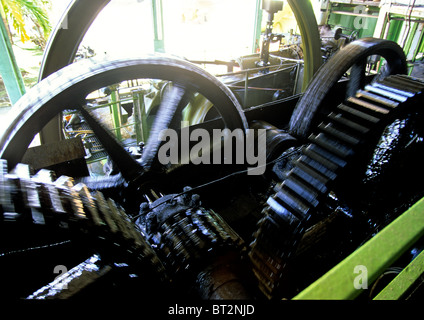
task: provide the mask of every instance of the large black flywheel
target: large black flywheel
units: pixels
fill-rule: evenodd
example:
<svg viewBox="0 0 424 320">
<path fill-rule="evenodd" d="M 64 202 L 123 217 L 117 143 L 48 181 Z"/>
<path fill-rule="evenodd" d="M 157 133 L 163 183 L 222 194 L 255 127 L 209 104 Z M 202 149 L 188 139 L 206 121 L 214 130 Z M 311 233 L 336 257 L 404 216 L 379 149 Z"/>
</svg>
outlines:
<svg viewBox="0 0 424 320">
<path fill-rule="evenodd" d="M 9 126 L 4 130 L 0 144 L 0 157 L 8 160 L 10 168 L 21 160 L 27 148 L 35 136 L 52 118 L 65 109 L 77 109 L 82 111 L 99 135 L 106 140 L 102 141 L 110 155 L 120 168 L 123 176 L 127 175 L 126 170 L 136 170 L 133 165 L 125 162 L 125 153 L 120 153 L 124 149 L 116 151 L 120 154 L 114 154 L 116 145 L 107 135 L 100 132 L 101 128 L 95 125 L 96 120 L 92 118 L 85 108 L 85 99 L 88 94 L 100 88 L 127 80 L 145 78 L 167 80 L 176 83 L 164 98 L 161 107 L 162 118 L 167 120 L 163 123 L 157 122 L 157 128 L 151 128 L 156 132 L 167 129 L 178 107 L 184 100 L 190 92 L 199 92 L 211 101 L 222 120 L 225 128 L 232 130 L 239 128 L 243 130 L 247 129 L 247 124 L 238 102 L 232 93 L 220 82 L 202 69 L 183 60 L 154 56 L 143 58 L 100 62 L 92 61 L 84 61 L 65 67 L 42 81 L 28 92 L 14 107 L 13 117 Z M 134 172 L 127 172 L 133 177 Z M 151 139 L 152 143 L 156 143 L 155 139 Z M 154 147 L 147 144 L 146 148 Z"/>
<path fill-rule="evenodd" d="M 54 73 L 36 85 L 14 106 L 12 118 L 3 133 L 0 142 L 1 169 L 0 178 L 0 210 L 1 240 L 0 249 L 2 288 L 1 294 L 10 298 L 69 298 L 81 293 L 90 294 L 88 287 L 95 283 L 95 293 L 106 293 L 114 288 L 140 288 L 138 295 L 142 297 L 153 297 L 160 291 L 166 291 L 163 286 L 169 284 L 167 275 L 162 264 L 144 232 L 134 222 L 133 216 L 139 212 L 127 213 L 120 202 L 107 198 L 101 191 L 89 190 L 86 184 L 66 176 L 57 177 L 52 171 L 43 169 L 33 173 L 30 166 L 20 163 L 34 136 L 53 118 L 65 110 L 76 110 L 88 124 L 118 169 L 118 179 L 114 180 L 120 189 L 131 188 L 131 195 L 139 205 L 144 201 L 142 185 L 147 181 L 157 181 L 162 173 L 154 170 L 161 141 L 159 137 L 162 131 L 171 128 L 178 130 L 181 113 L 194 94 L 202 94 L 215 109 L 215 123 L 222 129 L 247 131 L 247 123 L 239 103 L 229 89 L 208 73 L 188 62 L 163 56 L 149 56 L 144 58 L 97 62 L 85 60 L 68 66 Z M 158 79 L 168 84 L 161 100 L 140 160 L 131 155 L 87 105 L 86 96 L 99 88 L 134 79 Z M 216 216 L 210 216 L 205 228 L 215 235 L 214 228 L 222 227 Z M 221 231 L 223 237 L 214 239 L 214 243 L 224 243 L 226 231 Z M 138 294 L 132 291 L 123 293 L 118 290 L 114 294 Z M 186 210 L 193 207 L 188 204 Z"/>
</svg>

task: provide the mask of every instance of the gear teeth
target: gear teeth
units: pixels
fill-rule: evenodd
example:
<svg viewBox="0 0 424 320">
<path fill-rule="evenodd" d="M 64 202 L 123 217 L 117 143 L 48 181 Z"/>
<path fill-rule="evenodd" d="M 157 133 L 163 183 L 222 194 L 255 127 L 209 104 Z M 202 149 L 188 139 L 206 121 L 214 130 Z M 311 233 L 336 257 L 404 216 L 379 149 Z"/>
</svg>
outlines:
<svg viewBox="0 0 424 320">
<path fill-rule="evenodd" d="M 321 193 L 325 193 L 329 190 L 328 189 L 326 185 L 329 179 L 324 176 L 320 174 L 316 171 L 307 167 L 299 162 L 296 162 L 296 166 L 289 172 L 289 175 L 293 175 L 297 177 Z"/>
<path fill-rule="evenodd" d="M 354 118 L 373 124 L 377 124 L 380 120 L 380 118 L 371 115 L 365 112 L 356 109 L 352 107 L 348 106 L 344 104 L 340 104 L 337 108 L 345 114 Z"/>
<path fill-rule="evenodd" d="M 298 195 L 294 192 L 292 193 L 286 189 L 284 189 L 284 182 L 282 183 L 280 191 L 278 191 L 276 195 L 278 199 L 282 204 L 282 205 L 288 209 L 297 217 L 302 220 L 306 218 L 308 215 L 311 208 L 300 199 Z"/>
<path fill-rule="evenodd" d="M 323 163 L 326 167 L 330 168 L 332 167 L 336 169 L 332 171 L 337 171 L 337 167 L 342 168 L 344 168 L 347 164 L 347 162 L 343 159 L 324 149 L 314 144 L 309 144 L 303 149 L 306 150 L 306 151 L 316 155 L 315 159 L 321 160 L 324 159 Z M 304 153 L 307 154 L 309 153 Z"/>
<path fill-rule="evenodd" d="M 96 204 L 95 200 L 89 191 L 85 184 L 80 183 L 71 188 L 77 192 L 82 202 L 83 209 L 87 216 L 90 220 L 93 226 L 99 229 L 103 228 L 106 224 L 100 217 Z"/>
<path fill-rule="evenodd" d="M 105 222 L 107 226 L 107 230 L 112 234 L 116 234 L 118 231 L 118 227 L 113 219 L 110 214 L 110 209 L 106 200 L 101 192 L 97 191 L 95 197 L 97 204 L 98 202 L 98 207 L 101 219 Z"/>
<path fill-rule="evenodd" d="M 36 183 L 31 179 L 29 166 L 25 164 L 18 164 L 15 168 L 14 173 L 19 177 L 20 181 L 21 187 L 24 191 L 23 190 L 23 195 L 26 207 L 28 207 L 34 224 L 45 224 L 44 216 L 41 211 L 41 203 L 39 193 L 38 194 Z"/>
<path fill-rule="evenodd" d="M 402 95 L 396 93 L 390 90 L 386 90 L 389 88 L 385 86 L 378 86 L 374 85 L 367 85 L 365 86 L 365 90 L 382 96 L 396 101 L 400 103 L 401 103 L 405 102 L 408 98 Z"/>
<path fill-rule="evenodd" d="M 0 158 L 0 226 L 11 222 L 18 227 L 22 225 L 35 228 L 39 225 L 44 225 L 48 227 L 40 230 L 49 230 L 66 229 L 72 237 L 86 241 L 88 246 L 92 246 L 94 250 L 101 252 L 112 259 L 117 255 L 133 263 L 140 263 L 144 266 L 139 271 L 153 272 L 163 281 L 168 280 L 162 263 L 144 236 L 134 225 L 121 207 L 111 199 L 105 199 L 102 193 L 98 192 L 93 198 L 86 185 L 81 183 L 75 185 L 72 177 L 62 176 L 56 179 L 54 172 L 43 169 L 31 177 L 29 166 L 24 164 L 19 164 L 8 173 L 6 160 Z"/>
<path fill-rule="evenodd" d="M 192 207 L 191 204 L 183 203 L 178 207 L 174 207 L 175 213 L 166 217 L 159 225 L 155 225 L 149 232 L 150 236 L 150 242 L 164 262 L 165 269 L 178 278 L 181 274 L 193 271 L 207 261 L 213 253 L 230 250 L 235 250 L 240 252 L 244 252 L 244 242 L 236 232 L 215 212 L 198 206 Z"/>
<path fill-rule="evenodd" d="M 376 94 L 374 94 L 368 91 L 360 90 L 355 94 L 357 98 L 365 99 L 393 109 L 394 108 L 396 108 L 399 104 L 399 103 L 389 99 Z"/>
<path fill-rule="evenodd" d="M 369 128 L 359 124 L 358 123 L 345 118 L 339 113 L 335 113 L 331 112 L 328 116 L 329 120 L 336 124 L 338 124 L 348 129 L 348 130 L 352 130 L 355 131 L 360 134 L 365 134 L 369 132 Z"/>
<path fill-rule="evenodd" d="M 352 155 L 353 155 L 354 152 L 352 148 L 335 139 L 334 139 L 323 133 L 318 133 L 317 135 L 313 134 L 312 133 L 308 139 L 312 142 L 320 146 L 338 156 L 342 158 L 346 158 Z"/>
<path fill-rule="evenodd" d="M 335 170 L 334 171 L 326 166 L 327 162 L 324 164 L 306 155 L 303 155 L 296 161 L 304 166 L 308 166 L 314 170 L 318 172 L 327 178 L 331 180 L 334 180 L 337 176 L 334 172 Z M 338 169 L 336 168 L 338 167 L 334 168 L 334 166 L 329 165 L 335 169 Z"/>
<path fill-rule="evenodd" d="M 390 77 L 392 78 L 385 79 L 380 82 L 381 84 L 391 88 L 394 89 L 398 90 L 399 92 L 403 92 L 407 93 L 411 95 L 414 95 L 418 93 L 422 90 L 421 86 L 406 80 L 406 78 L 394 77 Z"/>
<path fill-rule="evenodd" d="M 408 76 L 400 74 L 399 75 L 395 75 L 384 79 L 390 83 L 397 83 L 401 84 L 403 88 L 408 88 L 413 90 L 416 94 L 421 93 L 424 91 L 424 83 L 422 80 Z"/>
<path fill-rule="evenodd" d="M 375 82 L 374 87 L 378 88 L 382 90 L 388 91 L 395 94 L 399 96 L 403 96 L 405 99 L 413 97 L 415 94 L 415 92 L 406 90 L 404 88 L 400 89 L 397 88 L 389 84 L 383 80 L 382 82 L 376 83 Z"/>
<path fill-rule="evenodd" d="M 296 194 L 310 205 L 310 206 L 315 207 L 319 204 L 317 198 L 319 193 L 310 188 L 293 177 L 293 178 L 285 180 L 280 186 L 285 187 L 289 189 L 294 193 Z"/>
<path fill-rule="evenodd" d="M 44 169 L 40 169 L 32 178 L 34 181 L 41 183 L 52 183 L 57 179 L 56 176 L 55 172 L 50 170 Z"/>
<path fill-rule="evenodd" d="M 353 146 L 357 145 L 360 141 L 357 137 L 353 136 L 342 131 L 336 128 L 335 127 L 333 123 L 326 124 L 322 123 L 318 126 L 318 127 L 321 131 L 332 136 L 341 141 L 345 143 L 347 143 Z"/>
<path fill-rule="evenodd" d="M 308 138 L 309 142 L 303 146 L 298 157 L 292 161 L 292 169 L 283 175 L 286 179 L 275 186 L 275 195 L 268 198 L 266 207 L 263 212 L 263 218 L 259 220 L 250 249 L 249 256 L 252 263 L 252 267 L 257 278 L 259 287 L 267 298 L 280 298 L 281 291 L 279 287 L 282 279 L 285 275 L 285 266 L 296 252 L 298 244 L 310 220 L 314 222 L 313 216 L 316 209 L 324 197 L 354 156 L 372 136 L 373 128 L 390 118 L 393 113 L 404 111 L 404 102 L 413 97 L 420 95 L 424 89 L 424 83 L 402 75 L 397 75 L 389 77 L 382 81 L 366 86 L 364 90 L 359 90 L 354 97 L 349 98 L 329 113 L 324 120 Z"/>
<path fill-rule="evenodd" d="M 384 108 L 376 105 L 372 103 L 366 101 L 362 99 L 353 97 L 349 97 L 347 100 L 350 104 L 354 104 L 354 105 L 362 107 L 366 109 L 371 112 L 373 112 L 378 114 L 387 115 L 390 111 L 390 109 Z"/>
<path fill-rule="evenodd" d="M 275 199 L 276 195 L 274 195 L 267 200 L 267 203 L 269 206 L 273 211 L 275 220 L 282 220 L 282 222 L 291 225 L 295 223 L 299 223 L 299 219 L 283 206 L 281 206 L 279 202 Z"/>
<path fill-rule="evenodd" d="M 7 165 L 7 161 L 2 159 L 0 159 L 0 201 L 2 216 L 0 216 L 2 222 L 5 218 L 5 216 L 3 216 L 9 212 L 13 212 L 14 211 L 14 207 L 12 203 L 10 187 L 8 182 L 7 173 L 8 175 Z"/>
</svg>

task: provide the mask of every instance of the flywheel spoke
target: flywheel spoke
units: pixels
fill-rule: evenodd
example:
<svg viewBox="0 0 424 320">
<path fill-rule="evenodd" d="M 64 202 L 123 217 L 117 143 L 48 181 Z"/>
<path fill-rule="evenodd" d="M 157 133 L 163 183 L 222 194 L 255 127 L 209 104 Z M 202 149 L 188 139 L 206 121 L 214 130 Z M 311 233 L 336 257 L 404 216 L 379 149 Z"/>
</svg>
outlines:
<svg viewBox="0 0 424 320">
<path fill-rule="evenodd" d="M 347 96 L 346 98 L 353 96 L 359 89 L 363 88 L 365 84 L 365 80 L 366 70 L 367 61 L 361 59 L 361 60 L 357 62 L 352 66 L 347 90 Z"/>
<path fill-rule="evenodd" d="M 161 132 L 169 128 L 172 121 L 179 108 L 186 100 L 184 98 L 186 91 L 183 85 L 174 83 L 170 89 L 165 92 L 164 97 L 154 121 L 147 143 L 144 149 L 141 161 L 144 170 L 148 171 L 151 167 L 154 159 L 156 158 L 161 141 L 160 140 Z"/>
<path fill-rule="evenodd" d="M 133 178 L 138 176 L 143 173 L 143 168 L 124 148 L 117 140 L 110 131 L 103 126 L 95 117 L 92 113 L 86 106 L 82 106 L 80 110 L 83 116 L 93 131 L 108 153 L 114 163 L 116 164 L 120 171 L 123 178 L 127 181 L 131 181 Z"/>
</svg>

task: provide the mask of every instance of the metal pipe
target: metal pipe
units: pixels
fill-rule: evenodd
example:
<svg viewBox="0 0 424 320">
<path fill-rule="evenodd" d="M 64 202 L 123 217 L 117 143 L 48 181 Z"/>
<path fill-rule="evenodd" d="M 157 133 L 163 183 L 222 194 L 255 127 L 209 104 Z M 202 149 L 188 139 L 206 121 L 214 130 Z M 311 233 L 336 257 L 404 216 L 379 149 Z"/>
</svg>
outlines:
<svg viewBox="0 0 424 320">
<path fill-rule="evenodd" d="M 260 46 L 259 45 L 260 38 L 261 34 L 261 30 L 262 18 L 263 12 L 261 8 L 261 0 L 256 0 L 255 20 L 254 27 L 254 32 L 252 48 L 252 53 L 256 53 Z"/>
<path fill-rule="evenodd" d="M 244 98 L 243 105 L 246 106 L 247 106 L 248 89 L 249 74 L 246 71 L 245 78 L 245 83 Z"/>
<path fill-rule="evenodd" d="M 378 15 L 374 15 L 364 14 L 350 12 L 342 11 L 332 11 L 333 14 L 336 14 L 345 15 L 358 17 L 373 18 L 378 19 Z"/>
<path fill-rule="evenodd" d="M 154 36 L 154 48 L 155 52 L 165 52 L 164 37 L 163 11 L 162 0 L 152 0 L 152 14 L 153 18 Z"/>
<path fill-rule="evenodd" d="M 266 69 L 276 68 L 278 69 L 273 71 L 274 72 L 287 70 L 294 67 L 296 65 L 294 64 L 289 67 L 281 69 L 279 69 L 277 68 L 281 68 L 281 65 L 271 65 L 266 67 L 252 68 L 244 70 L 228 73 L 215 75 L 216 77 L 220 77 L 232 75 L 236 75 L 243 74 L 255 71 L 260 71 Z"/>
<path fill-rule="evenodd" d="M 302 59 L 297 59 L 282 57 L 276 55 L 270 54 L 270 58 L 271 57 L 279 58 L 285 61 L 287 61 L 299 63 L 304 63 L 304 60 Z"/>
<path fill-rule="evenodd" d="M 217 257 L 215 261 L 197 275 L 197 289 L 202 299 L 207 300 L 244 300 L 252 298 L 245 284 L 245 278 L 242 262 L 236 252 L 228 252 L 227 254 Z"/>
<path fill-rule="evenodd" d="M 408 35 L 410 31 L 411 25 L 411 17 L 412 11 L 415 6 L 415 4 L 416 0 L 413 0 L 412 7 L 411 4 L 411 0 L 410 0 L 408 6 L 407 10 L 407 14 L 405 14 L 405 18 L 404 19 L 407 24 L 407 26 L 402 37 L 402 45 L 400 46 L 404 47 L 408 38 Z"/>
<path fill-rule="evenodd" d="M 424 19 L 411 19 L 411 22 L 418 23 L 424 23 Z M 390 16 L 389 21 L 393 20 L 398 21 L 403 21 L 406 19 L 402 18 L 398 17 L 398 18 L 391 17 Z"/>
<path fill-rule="evenodd" d="M 293 93 L 291 94 L 295 95 L 297 90 L 297 83 L 299 78 L 300 70 L 300 63 L 298 63 L 296 67 L 296 73 L 293 89 Z"/>
<path fill-rule="evenodd" d="M 122 139 L 121 132 L 119 128 L 122 125 L 121 120 L 121 107 L 119 102 L 119 93 L 117 88 L 114 88 L 111 93 L 111 99 L 112 105 L 110 106 L 112 115 L 112 120 L 115 131 L 116 136 L 119 141 L 123 140 Z"/>
</svg>

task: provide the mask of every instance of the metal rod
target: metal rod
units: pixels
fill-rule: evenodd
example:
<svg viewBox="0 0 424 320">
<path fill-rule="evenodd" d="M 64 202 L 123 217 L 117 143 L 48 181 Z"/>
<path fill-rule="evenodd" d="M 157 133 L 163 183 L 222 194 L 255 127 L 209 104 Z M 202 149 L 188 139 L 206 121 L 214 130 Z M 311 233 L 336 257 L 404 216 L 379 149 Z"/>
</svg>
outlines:
<svg viewBox="0 0 424 320">
<path fill-rule="evenodd" d="M 247 104 L 248 90 L 248 87 L 249 75 L 246 71 L 245 78 L 245 82 L 244 99 L 244 103 L 243 103 L 246 108 Z"/>
<path fill-rule="evenodd" d="M 300 63 L 298 63 L 296 67 L 296 73 L 293 89 L 293 93 L 291 94 L 295 95 L 297 90 L 297 84 L 300 72 Z"/>
<path fill-rule="evenodd" d="M 347 15 L 352 16 L 358 17 L 373 18 L 378 19 L 378 15 L 363 14 L 350 12 L 342 11 L 332 11 L 333 14 Z"/>
<path fill-rule="evenodd" d="M 275 68 L 280 68 L 283 66 L 281 65 L 272 65 L 268 66 L 255 68 L 252 68 L 244 70 L 229 73 L 214 75 L 217 77 L 221 77 L 225 76 L 234 75 L 243 74 L 255 71 L 258 71 L 266 69 Z M 274 70 L 273 72 L 281 71 L 289 69 L 294 67 L 296 65 L 294 64 L 290 66 L 285 68 Z M 303 61 L 298 61 L 301 63 L 303 63 Z"/>
<path fill-rule="evenodd" d="M 269 88 L 253 87 L 248 87 L 248 89 L 258 90 L 269 91 L 274 91 L 283 90 L 285 89 L 279 88 Z M 232 85 L 228 85 L 228 87 L 238 89 L 244 89 L 242 88 L 246 89 L 246 86 L 240 86 Z"/>
<path fill-rule="evenodd" d="M 398 21 L 405 21 L 405 18 L 397 17 L 389 17 L 388 20 L 391 21 L 393 20 Z M 415 19 L 411 18 L 411 22 L 418 23 L 424 23 L 424 19 Z"/>
<path fill-rule="evenodd" d="M 119 101 L 119 93 L 117 88 L 114 88 L 111 93 L 111 97 L 112 103 L 111 108 L 112 106 L 112 118 L 116 136 L 119 141 L 122 140 L 121 131 L 120 132 L 121 122 L 121 109 Z"/>
<path fill-rule="evenodd" d="M 291 58 L 281 57 L 276 55 L 270 54 L 270 58 L 271 57 L 279 58 L 285 61 L 287 61 L 299 63 L 304 63 L 304 60 L 300 59 L 295 59 Z"/>
</svg>

